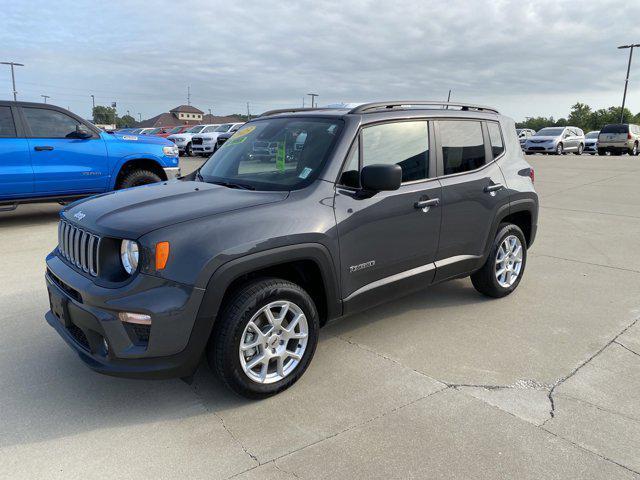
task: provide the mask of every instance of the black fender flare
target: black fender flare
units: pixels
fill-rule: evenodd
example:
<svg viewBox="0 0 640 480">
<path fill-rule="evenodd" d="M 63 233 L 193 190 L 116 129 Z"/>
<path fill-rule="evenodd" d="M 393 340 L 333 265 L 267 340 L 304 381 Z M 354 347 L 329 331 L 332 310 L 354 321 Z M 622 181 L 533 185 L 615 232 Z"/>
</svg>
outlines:
<svg viewBox="0 0 640 480">
<path fill-rule="evenodd" d="M 311 260 L 318 266 L 322 277 L 326 297 L 327 313 L 327 318 L 331 319 L 342 315 L 342 302 L 340 298 L 339 283 L 332 257 L 327 247 L 318 243 L 305 243 L 279 247 L 242 256 L 220 265 L 213 273 L 208 281 L 203 299 L 197 316 L 210 318 L 212 327 L 228 288 L 236 280 L 242 276 L 265 268 L 279 265 L 294 261 Z"/>
</svg>

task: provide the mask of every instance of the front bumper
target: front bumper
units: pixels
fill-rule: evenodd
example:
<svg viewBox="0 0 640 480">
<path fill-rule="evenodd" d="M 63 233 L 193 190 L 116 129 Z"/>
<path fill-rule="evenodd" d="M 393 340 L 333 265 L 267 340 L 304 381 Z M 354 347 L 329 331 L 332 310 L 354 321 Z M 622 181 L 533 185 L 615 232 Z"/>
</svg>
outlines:
<svg viewBox="0 0 640 480">
<path fill-rule="evenodd" d="M 552 153 L 556 151 L 556 144 L 525 144 L 524 148 L 525 152 L 530 152 L 534 153 L 538 152 L 548 153 Z"/>
<path fill-rule="evenodd" d="M 166 175 L 168 180 L 174 179 L 179 177 L 181 172 L 179 167 L 165 167 L 163 169 Z"/>
<path fill-rule="evenodd" d="M 91 369 L 105 374 L 141 378 L 171 378 L 191 375 L 197 367 L 207 342 L 213 319 L 198 316 L 198 312 L 205 290 L 172 282 L 153 276 L 138 274 L 127 284 L 119 288 L 109 288 L 100 286 L 71 267 L 54 252 L 47 257 L 47 271 L 45 277 L 51 307 L 45 316 L 47 321 Z M 121 322 L 117 316 L 120 311 L 149 314 L 153 320 L 151 326 L 145 328 Z"/>
<path fill-rule="evenodd" d="M 216 145 L 215 142 L 210 144 L 192 145 L 192 151 L 195 153 L 213 153 Z"/>
<path fill-rule="evenodd" d="M 597 152 L 598 146 L 596 143 L 585 143 L 584 150 L 584 152 Z"/>
</svg>

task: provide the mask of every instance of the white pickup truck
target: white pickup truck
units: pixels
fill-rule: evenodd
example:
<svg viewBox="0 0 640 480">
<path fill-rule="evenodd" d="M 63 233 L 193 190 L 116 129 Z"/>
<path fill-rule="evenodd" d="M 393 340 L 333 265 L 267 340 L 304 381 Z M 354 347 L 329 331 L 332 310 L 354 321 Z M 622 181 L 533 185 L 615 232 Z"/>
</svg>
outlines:
<svg viewBox="0 0 640 480">
<path fill-rule="evenodd" d="M 189 156 L 193 155 L 192 146 L 192 137 L 197 134 L 212 132 L 221 125 L 217 124 L 203 124 L 201 125 L 196 125 L 182 133 L 174 134 L 168 136 L 167 139 L 175 143 L 178 148 L 180 153 Z"/>
<path fill-rule="evenodd" d="M 194 155 L 201 155 L 212 154 L 216 149 L 216 142 L 219 135 L 225 133 L 236 131 L 241 126 L 245 123 L 226 123 L 220 125 L 212 131 L 209 130 L 200 132 L 192 137 L 192 150 Z"/>
</svg>

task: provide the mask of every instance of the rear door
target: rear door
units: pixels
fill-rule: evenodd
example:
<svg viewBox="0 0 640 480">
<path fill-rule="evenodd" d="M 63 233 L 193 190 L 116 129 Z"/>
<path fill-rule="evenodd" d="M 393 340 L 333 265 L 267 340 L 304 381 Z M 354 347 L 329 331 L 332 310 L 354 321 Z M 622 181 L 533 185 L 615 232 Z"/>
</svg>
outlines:
<svg viewBox="0 0 640 480">
<path fill-rule="evenodd" d="M 29 197 L 33 192 L 33 171 L 30 158 L 27 139 L 23 136 L 19 125 L 16 120 L 17 116 L 17 108 L 7 105 L 0 105 L 0 200 L 21 197 Z"/>
<path fill-rule="evenodd" d="M 60 194 L 89 193 L 105 191 L 108 185 L 109 173 L 108 157 L 105 142 L 94 130 L 79 119 L 59 110 L 43 107 L 25 107 L 21 109 L 28 137 L 34 176 L 34 190 L 36 194 Z M 92 134 L 91 138 L 85 139 L 72 138 L 78 128 Z"/>
<path fill-rule="evenodd" d="M 436 121 L 436 131 L 438 146 L 438 169 L 442 186 L 442 223 L 439 246 L 436 258 L 436 281 L 468 273 L 481 266 L 486 247 L 494 219 L 500 206 L 508 204 L 509 198 L 503 175 L 496 161 L 505 154 L 505 145 L 499 123 L 468 119 L 457 119 Z"/>
</svg>

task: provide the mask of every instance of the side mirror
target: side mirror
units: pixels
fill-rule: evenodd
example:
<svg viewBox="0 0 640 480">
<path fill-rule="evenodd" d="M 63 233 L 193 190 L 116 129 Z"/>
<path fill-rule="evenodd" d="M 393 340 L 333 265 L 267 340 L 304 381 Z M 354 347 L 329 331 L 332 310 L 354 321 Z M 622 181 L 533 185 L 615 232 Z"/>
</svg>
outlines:
<svg viewBox="0 0 640 480">
<path fill-rule="evenodd" d="M 93 133 L 80 129 L 80 125 L 76 125 L 76 130 L 66 135 L 66 138 L 70 138 L 84 140 L 89 139 L 93 137 Z"/>
<path fill-rule="evenodd" d="M 360 174 L 361 187 L 365 190 L 376 192 L 383 191 L 392 191 L 400 188 L 402 180 L 402 170 L 400 166 L 393 164 L 376 164 L 363 167 Z"/>
</svg>

